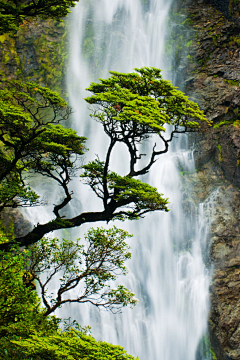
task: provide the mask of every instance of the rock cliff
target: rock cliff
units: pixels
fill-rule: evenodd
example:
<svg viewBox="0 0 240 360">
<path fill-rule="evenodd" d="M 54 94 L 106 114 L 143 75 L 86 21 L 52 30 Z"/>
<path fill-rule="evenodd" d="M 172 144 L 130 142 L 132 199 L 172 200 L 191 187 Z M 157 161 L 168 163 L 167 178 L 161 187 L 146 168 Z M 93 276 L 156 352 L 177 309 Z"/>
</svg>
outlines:
<svg viewBox="0 0 240 360">
<path fill-rule="evenodd" d="M 7 78 L 22 78 L 28 81 L 35 81 L 41 85 L 46 86 L 58 92 L 63 96 L 66 96 L 65 84 L 66 60 L 68 56 L 67 41 L 67 32 L 65 22 L 60 22 L 53 20 L 48 20 L 44 21 L 38 20 L 32 20 L 28 22 L 25 21 L 16 34 L 5 34 L 0 36 L 0 70 Z"/>
<path fill-rule="evenodd" d="M 240 68 L 240 21 L 239 14 L 240 2 L 231 0 L 213 1 L 196 1 L 186 2 L 188 24 L 191 29 L 191 42 L 188 46 L 187 61 L 181 63 L 181 72 L 185 73 L 184 90 L 193 100 L 197 101 L 207 116 L 213 123 L 212 128 L 203 128 L 200 134 L 192 140 L 197 171 L 186 179 L 194 184 L 195 198 L 200 203 L 208 198 L 211 209 L 209 216 L 211 220 L 211 227 L 209 243 L 209 254 L 210 266 L 213 270 L 211 291 L 211 309 L 209 321 L 210 338 L 215 360 L 240 359 L 240 191 Z"/>
</svg>

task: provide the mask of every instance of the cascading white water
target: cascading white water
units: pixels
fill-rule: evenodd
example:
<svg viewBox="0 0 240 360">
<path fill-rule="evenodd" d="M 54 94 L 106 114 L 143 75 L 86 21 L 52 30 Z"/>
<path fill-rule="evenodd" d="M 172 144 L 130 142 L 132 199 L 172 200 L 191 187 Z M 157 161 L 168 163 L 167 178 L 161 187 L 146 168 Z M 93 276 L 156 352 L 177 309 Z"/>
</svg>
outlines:
<svg viewBox="0 0 240 360">
<path fill-rule="evenodd" d="M 140 360 L 195 360 L 199 342 L 207 327 L 208 305 L 208 275 L 203 262 L 202 253 L 205 249 L 206 227 L 203 213 L 196 210 L 186 218 L 182 206 L 181 183 L 178 167 L 179 161 L 185 170 L 195 170 L 191 154 L 184 150 L 179 149 L 163 155 L 153 167 L 147 181 L 171 200 L 171 211 L 167 213 L 148 214 L 145 219 L 133 223 L 117 224 L 135 235 L 131 242 L 132 250 L 132 258 L 128 264 L 130 272 L 125 279 L 118 280 L 134 292 L 140 301 L 134 309 L 123 309 L 123 313 L 115 315 L 99 311 L 90 306 L 75 306 L 68 309 L 67 314 L 80 321 L 82 325 L 91 325 L 93 336 L 105 341 L 123 345 L 130 354 L 139 355 Z M 108 70 L 127 72 L 132 71 L 134 67 L 153 66 L 160 68 L 165 68 L 163 53 L 168 13 L 173 0 L 97 0 L 87 1 L 81 0 L 73 12 L 70 23 L 70 58 L 68 80 L 68 91 L 71 105 L 75 111 L 72 125 L 80 134 L 88 137 L 89 159 L 94 159 L 97 153 L 103 161 L 108 140 L 99 124 L 89 118 L 87 106 L 82 99 L 87 95 L 84 89 L 93 81 L 100 77 L 108 77 Z M 79 181 L 74 182 L 74 191 L 76 200 L 72 205 L 72 211 L 79 211 L 79 202 L 84 211 L 96 210 L 100 205 L 92 194 L 79 186 Z M 121 147 L 121 151 L 115 152 L 111 169 L 123 174 L 127 171 L 128 155 Z M 85 224 L 83 230 L 88 229 Z"/>
<path fill-rule="evenodd" d="M 181 191 L 181 179 L 179 173 L 179 163 L 184 171 L 194 171 L 194 161 L 182 137 L 180 141 L 175 140 L 174 149 L 163 155 L 152 168 L 149 176 L 144 179 L 171 200 L 171 211 L 167 213 L 160 212 L 149 214 L 143 219 L 133 222 L 117 223 L 117 227 L 124 228 L 135 235 L 131 241 L 132 251 L 132 258 L 127 264 L 130 271 L 126 278 L 121 278 L 117 281 L 133 291 L 140 302 L 134 309 L 123 309 L 122 314 L 113 315 L 103 311 L 100 312 L 91 305 L 73 305 L 64 307 L 57 313 L 64 318 L 70 316 L 84 325 L 92 325 L 92 333 L 97 339 L 123 345 L 130 354 L 139 356 L 140 360 L 202 360 L 204 356 L 197 354 L 197 349 L 202 336 L 206 332 L 209 301 L 208 293 L 209 277 L 203 261 L 203 254 L 206 250 L 206 241 L 208 228 L 204 213 L 209 212 L 207 202 L 186 215 L 183 209 L 183 197 Z M 167 28 L 167 18 L 172 0 L 150 0 L 146 1 L 136 0 L 81 0 L 72 13 L 70 25 L 70 58 L 68 80 L 68 91 L 71 105 L 75 111 L 72 122 L 72 127 L 78 130 L 79 134 L 87 136 L 89 151 L 86 158 L 93 160 L 97 153 L 103 161 L 108 141 L 100 125 L 89 118 L 89 111 L 83 99 L 87 94 L 84 89 L 93 81 L 100 77 L 108 77 L 108 70 L 127 72 L 132 71 L 134 67 L 153 66 L 164 69 L 170 65 L 164 63 L 163 51 Z M 101 204 L 77 179 L 73 182 L 74 198 L 71 203 L 71 210 L 73 215 L 83 211 L 101 210 Z M 111 169 L 123 174 L 127 172 L 128 160 L 127 152 L 121 146 L 114 154 L 114 159 L 111 163 Z M 43 223 L 48 220 L 52 210 L 51 206 L 27 213 L 33 223 Z M 71 231 L 72 237 L 80 237 L 89 226 L 85 224 L 82 228 Z M 59 189 L 56 188 L 51 197 L 57 199 Z M 102 222 L 93 226 L 103 226 Z"/>
</svg>

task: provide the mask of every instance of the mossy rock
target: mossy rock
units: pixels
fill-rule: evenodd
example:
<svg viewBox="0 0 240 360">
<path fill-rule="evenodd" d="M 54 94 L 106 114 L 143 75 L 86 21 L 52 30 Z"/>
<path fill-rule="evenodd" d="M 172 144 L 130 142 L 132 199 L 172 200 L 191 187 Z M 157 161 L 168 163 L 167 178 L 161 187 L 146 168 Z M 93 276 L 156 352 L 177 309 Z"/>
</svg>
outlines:
<svg viewBox="0 0 240 360">
<path fill-rule="evenodd" d="M 35 20 L 28 22 L 24 22 L 17 34 L 13 35 L 7 34 L 0 36 L 0 70 L 6 78 L 21 78 L 25 80 L 38 82 L 40 85 L 50 87 L 66 98 L 66 90 L 64 84 L 64 80 L 66 72 L 68 54 L 67 51 L 67 35 L 66 22 L 59 22 L 55 20 Z"/>
</svg>

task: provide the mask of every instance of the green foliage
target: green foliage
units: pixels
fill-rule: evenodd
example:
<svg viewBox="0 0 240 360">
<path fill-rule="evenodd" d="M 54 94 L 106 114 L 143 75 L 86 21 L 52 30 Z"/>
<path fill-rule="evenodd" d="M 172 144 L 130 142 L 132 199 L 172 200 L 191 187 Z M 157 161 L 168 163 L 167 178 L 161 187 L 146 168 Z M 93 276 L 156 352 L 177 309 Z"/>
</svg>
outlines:
<svg viewBox="0 0 240 360">
<path fill-rule="evenodd" d="M 7 253 L 0 251 L 0 355 L 1 359 L 12 360 L 31 360 L 67 359 L 71 360 L 80 359 L 108 359 L 135 360 L 132 356 L 128 355 L 122 347 L 102 342 L 98 342 L 91 336 L 86 334 L 86 329 L 82 328 L 77 324 L 78 330 L 74 329 L 71 325 L 66 326 L 64 330 L 59 329 L 59 319 L 53 316 L 45 316 L 45 310 L 40 308 L 40 302 L 36 292 L 29 287 L 24 280 L 29 272 L 25 270 L 29 260 L 30 254 L 27 250 L 21 251 L 16 247 Z M 68 258 L 71 263 L 73 272 L 74 260 L 73 252 L 68 254 L 69 247 L 66 240 L 60 245 L 54 240 L 48 241 L 44 239 L 42 243 L 44 254 L 49 257 L 50 252 L 54 256 L 59 257 L 55 260 L 55 264 L 64 261 Z M 116 233 L 123 237 L 128 236 L 126 232 L 120 230 L 114 229 L 108 232 L 110 239 L 103 238 L 103 232 L 99 229 L 88 232 L 96 249 L 104 242 L 114 246 Z M 2 242 L 8 241 L 2 233 L 0 236 Z M 51 243 L 54 249 L 47 249 L 47 243 Z M 121 263 L 120 266 L 124 267 L 120 257 L 115 260 Z M 124 248 L 119 239 L 118 247 Z M 96 239 L 96 235 L 100 234 L 102 238 Z M 43 262 L 43 256 L 39 260 L 42 265 Z M 117 297 L 121 296 L 120 290 Z M 51 262 L 48 263 L 52 266 Z"/>
<path fill-rule="evenodd" d="M 158 193 L 156 188 L 154 188 L 148 184 L 143 183 L 139 180 L 126 176 L 123 177 L 114 172 L 109 171 L 105 177 L 104 172 L 105 163 L 96 159 L 96 160 L 89 163 L 83 166 L 84 172 L 81 176 L 84 180 L 94 191 L 101 199 L 104 192 L 103 184 L 105 179 L 106 186 L 108 186 L 108 194 L 109 198 L 114 200 L 118 205 L 118 207 L 128 205 L 127 210 L 116 214 L 116 218 L 123 220 L 126 218 L 131 219 L 137 219 L 139 216 L 139 212 L 161 210 L 168 211 L 167 205 L 168 203 L 168 199 L 164 199 L 161 194 Z"/>
<path fill-rule="evenodd" d="M 78 0 L 61 0 L 56 2 L 52 0 L 41 0 L 33 1 L 31 0 L 27 2 L 23 1 L 16 1 L 10 0 L 6 2 L 5 0 L 0 0 L 0 35 L 10 31 L 16 31 L 26 18 L 39 17 L 43 19 L 54 18 L 59 20 L 63 17 L 67 16 L 70 12 L 69 8 L 75 6 Z"/>
<path fill-rule="evenodd" d="M 211 356 L 212 356 L 212 360 L 217 360 L 217 358 L 213 348 L 210 348 Z"/>
<path fill-rule="evenodd" d="M 67 169 L 67 174 L 65 182 L 69 181 L 75 170 L 75 163 L 79 155 L 83 154 L 85 138 L 78 136 L 74 130 L 66 128 L 58 123 L 62 120 L 67 120 L 70 114 L 70 110 L 65 101 L 60 98 L 57 93 L 51 91 L 34 83 L 13 80 L 11 81 L 2 81 L 0 89 L 0 178 L 1 180 L 0 211 L 5 207 L 28 206 L 38 203 L 39 196 L 27 185 L 25 180 L 27 172 L 37 172 L 50 177 L 54 174 L 56 178 L 58 170 Z"/>
<path fill-rule="evenodd" d="M 35 58 L 38 65 L 38 71 L 33 74 L 37 82 L 51 88 L 66 98 L 68 97 L 64 81 L 66 73 L 67 61 L 69 54 L 67 47 L 67 39 L 68 35 L 67 28 L 67 21 L 62 22 L 58 22 L 54 20 L 48 20 L 40 23 L 42 33 L 35 37 L 31 32 L 31 27 L 26 30 L 22 26 L 21 31 L 23 43 L 29 42 L 27 46 L 34 46 L 35 52 Z M 27 60 L 25 57 L 21 65 L 22 67 L 27 65 Z M 46 38 L 52 40 L 46 42 Z M 30 79 L 33 75 L 29 75 Z M 31 36 L 31 39 L 27 39 Z"/>
<path fill-rule="evenodd" d="M 232 80 L 224 79 L 224 82 L 228 84 L 233 86 L 237 86 L 240 87 L 240 85 L 239 81 L 235 80 Z"/>
<path fill-rule="evenodd" d="M 21 22 L 20 18 L 19 21 L 15 16 L 8 14 L 5 15 L 1 13 L 0 16 L 0 33 L 1 35 L 5 33 L 14 31 L 15 32 L 17 31 Z"/>
<path fill-rule="evenodd" d="M 239 125 L 239 120 L 237 119 L 239 111 L 238 107 L 237 109 L 236 107 L 233 111 L 234 115 L 235 115 L 235 119 L 229 120 L 223 120 L 213 126 L 215 130 L 216 129 L 217 129 L 221 127 L 221 126 L 225 126 L 232 125 L 238 127 Z"/>
<path fill-rule="evenodd" d="M 218 144 L 219 156 L 219 160 L 222 164 L 223 160 L 222 153 L 222 149 L 220 144 Z"/>
<path fill-rule="evenodd" d="M 133 132 L 136 140 L 146 139 L 148 135 L 154 133 L 159 134 L 165 131 L 163 125 L 166 124 L 178 126 L 183 126 L 187 129 L 198 128 L 200 124 L 195 120 L 202 121 L 207 121 L 203 113 L 199 108 L 197 104 L 191 101 L 180 91 L 167 80 L 163 80 L 159 69 L 153 68 L 136 69 L 136 72 L 127 74 L 114 72 L 109 73 L 113 75 L 107 80 L 100 79 L 100 83 L 92 83 L 87 90 L 91 91 L 94 95 L 85 99 L 88 103 L 97 105 L 100 110 L 96 110 L 92 116 L 104 124 L 104 130 L 109 134 L 109 123 L 121 131 L 121 123 L 126 124 L 128 132 Z M 122 137 L 118 132 L 118 141 L 123 141 L 125 127 L 122 131 Z"/>
<path fill-rule="evenodd" d="M 190 47 L 192 45 L 193 41 L 191 40 L 186 43 L 186 47 Z"/>
<path fill-rule="evenodd" d="M 0 348 L 2 352 L 5 348 L 10 359 L 18 359 L 16 347 L 12 345 L 11 340 L 23 337 L 24 338 L 28 337 L 29 334 L 41 331 L 42 333 L 56 331 L 58 320 L 54 317 L 45 318 L 43 315 L 44 313 L 40 306 L 40 301 L 36 292 L 32 290 L 24 284 L 23 279 L 26 272 L 26 268 L 29 257 L 29 252 L 26 250 L 21 251 L 16 247 L 11 249 L 11 252 L 0 252 Z M 0 236 L 1 242 L 7 242 L 8 240 L 2 233 Z"/>
<path fill-rule="evenodd" d="M 84 303 L 89 302 L 94 305 L 99 307 L 103 307 L 117 313 L 123 306 L 134 305 L 138 302 L 133 293 L 124 287 L 119 285 L 117 289 L 112 289 L 106 282 L 115 280 L 117 275 L 127 275 L 127 269 L 124 262 L 131 257 L 127 243 L 125 242 L 126 238 L 131 237 L 126 231 L 113 227 L 112 229 L 106 230 L 102 228 L 90 229 L 85 236 L 85 245 L 70 240 L 48 239 L 43 238 L 38 243 L 31 247 L 31 256 L 29 268 L 29 273 L 32 274 L 32 278 L 37 281 L 41 291 L 42 300 L 46 308 L 45 314 L 49 315 L 59 307 L 66 303 Z M 48 291 L 55 279 L 61 277 L 58 281 L 59 288 L 55 297 Z M 67 291 L 75 289 L 76 297 L 66 297 Z M 44 271 L 45 277 L 45 281 L 40 277 Z"/>
<path fill-rule="evenodd" d="M 23 207 L 26 206 L 30 206 L 34 204 L 37 205 L 39 202 L 39 197 L 30 187 L 25 185 L 21 180 L 20 176 L 16 174 L 12 173 L 10 178 L 8 178 L 0 184 L 0 211 L 5 208 L 9 207 L 13 208 L 19 206 Z"/>
<path fill-rule="evenodd" d="M 0 68 L 3 70 L 5 79 L 21 79 L 25 81 L 34 81 L 40 85 L 48 87 L 52 90 L 56 91 L 65 98 L 67 98 L 66 88 L 64 80 L 66 74 L 68 53 L 67 44 L 67 21 L 58 21 L 54 19 L 43 20 L 38 19 L 33 21 L 28 22 L 24 20 L 23 24 L 21 25 L 17 34 L 13 36 L 9 34 L 0 35 L 0 50 L 1 54 L 0 63 Z M 34 58 L 27 56 L 29 48 L 34 48 Z"/>
<path fill-rule="evenodd" d="M 31 291 L 23 285 L 22 279 L 25 272 L 24 267 L 28 258 L 28 253 L 25 249 L 21 254 L 17 249 L 13 249 L 15 253 L 0 253 L 0 331 L 1 337 L 6 334 L 17 331 L 29 331 L 26 329 L 32 321 L 34 316 L 37 312 L 39 307 L 36 293 Z M 1 235 L 1 242 L 6 242 L 7 240 L 4 235 Z"/>
<path fill-rule="evenodd" d="M 96 341 L 93 337 L 84 334 L 71 328 L 69 331 L 58 333 L 48 336 L 40 336 L 36 334 L 29 337 L 28 339 L 24 340 L 13 341 L 13 343 L 18 345 L 18 346 L 26 356 L 31 357 L 32 360 L 47 360 L 49 359 L 60 360 L 64 359 L 69 360 L 83 359 L 94 360 L 111 360 L 115 359 L 126 360 L 134 360 L 135 358 L 127 354 L 125 350 L 121 346 L 117 346 L 103 342 Z"/>
<path fill-rule="evenodd" d="M 191 18 L 186 18 L 182 24 L 183 25 L 191 26 L 193 24 L 193 20 L 189 19 Z"/>
<path fill-rule="evenodd" d="M 215 130 L 216 129 L 217 129 L 222 126 L 231 124 L 234 122 L 232 121 L 223 120 L 213 126 Z"/>
<path fill-rule="evenodd" d="M 240 44 L 240 39 L 239 35 L 237 36 L 232 36 L 231 35 L 230 40 L 234 42 L 239 46 Z"/>
</svg>

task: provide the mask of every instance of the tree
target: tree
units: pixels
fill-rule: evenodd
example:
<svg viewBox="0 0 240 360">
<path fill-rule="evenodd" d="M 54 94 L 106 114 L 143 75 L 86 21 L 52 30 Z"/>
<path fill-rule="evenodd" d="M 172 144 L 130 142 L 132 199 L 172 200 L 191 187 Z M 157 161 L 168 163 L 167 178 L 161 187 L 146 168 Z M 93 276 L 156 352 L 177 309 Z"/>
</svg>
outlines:
<svg viewBox="0 0 240 360">
<path fill-rule="evenodd" d="M 69 360 L 81 359 L 98 360 L 111 360 L 115 359 L 122 360 L 138 360 L 140 359 L 127 354 L 123 347 L 96 340 L 92 337 L 74 329 L 63 332 L 59 331 L 46 336 L 42 336 L 36 333 L 27 339 L 12 340 L 12 343 L 17 345 L 18 352 L 21 351 L 21 356 L 26 356 L 26 359 L 39 360 L 47 360 L 51 359 L 56 360 L 60 360 L 64 359 Z M 12 360 L 21 359 L 24 357 L 13 357 Z"/>
<path fill-rule="evenodd" d="M 54 18 L 58 20 L 63 17 L 67 16 L 70 11 L 69 8 L 75 6 L 78 0 L 32 0 L 26 1 L 20 0 L 0 0 L 0 35 L 12 31 L 16 31 L 22 23 L 28 19 L 34 18 L 38 17 L 43 19 Z"/>
<path fill-rule="evenodd" d="M 43 239 L 30 248 L 31 254 L 28 271 L 31 276 L 32 281 L 36 280 L 39 287 L 43 303 L 46 308 L 44 315 L 46 316 L 52 313 L 58 308 L 67 303 L 90 303 L 98 307 L 102 307 L 115 313 L 120 311 L 123 306 L 134 305 L 138 302 L 133 293 L 121 285 L 116 289 L 112 289 L 107 283 L 115 279 L 120 274 L 127 275 L 127 269 L 124 262 L 131 257 L 128 246 L 125 241 L 130 236 L 126 231 L 115 228 L 108 230 L 102 228 L 90 229 L 85 236 L 85 245 L 70 240 L 48 239 Z M 59 287 L 56 292 L 57 295 L 49 294 L 48 289 L 52 287 L 52 281 L 58 278 Z M 74 295 L 70 298 L 68 292 L 74 289 Z M 44 277 L 40 276 L 44 273 Z"/>
<path fill-rule="evenodd" d="M 7 355 L 14 355 L 10 359 L 15 359 L 17 352 L 11 341 L 20 337 L 27 338 L 32 333 L 39 330 L 43 335 L 47 332 L 56 331 L 59 321 L 54 317 L 44 317 L 44 313 L 40 306 L 40 302 L 36 292 L 25 286 L 23 282 L 23 277 L 26 272 L 26 267 L 28 263 L 30 252 L 26 250 L 20 252 L 17 246 L 11 249 L 11 252 L 0 252 L 0 350 L 1 358 L 8 359 Z M 0 234 L 1 241 L 5 241 L 5 235 Z M 7 352 L 4 358 L 4 348 Z"/>
<path fill-rule="evenodd" d="M 33 248 L 31 253 L 27 250 L 21 251 L 16 247 L 11 249 L 11 252 L 0 252 L 0 355 L 1 359 L 12 360 L 24 360 L 22 359 L 43 360 L 53 359 L 55 360 L 66 359 L 70 360 L 79 359 L 89 359 L 99 360 L 106 359 L 135 360 L 132 356 L 128 355 L 122 347 L 102 342 L 96 341 L 91 335 L 87 334 L 89 329 L 80 327 L 76 322 L 70 323 L 63 321 L 63 331 L 59 326 L 61 319 L 46 314 L 46 309 L 40 308 L 40 300 L 36 292 L 32 290 L 24 284 L 23 278 L 26 273 L 26 265 L 33 254 Z M 48 248 L 52 252 L 51 256 L 47 252 L 46 240 L 40 246 L 44 246 L 44 254 L 48 256 L 48 261 L 53 254 L 61 256 L 68 260 L 68 264 L 70 264 L 71 254 L 64 254 L 60 251 L 66 249 L 67 245 L 63 243 L 62 248 L 57 251 L 57 245 L 54 249 Z M 1 241 L 5 241 L 3 233 L 1 234 Z M 43 258 L 39 261 L 43 264 Z"/>
<path fill-rule="evenodd" d="M 21 81 L 14 80 L 10 81 L 2 81 L 0 85 L 0 139 L 1 143 L 0 152 L 0 211 L 7 207 L 19 207 L 30 206 L 39 204 L 39 197 L 30 187 L 26 182 L 28 173 L 40 173 L 51 177 L 65 189 L 66 198 L 64 202 L 55 207 L 54 211 L 57 215 L 61 207 L 65 206 L 71 196 L 67 189 L 67 185 L 72 175 L 78 169 L 74 165 L 78 160 L 79 156 L 83 154 L 85 149 L 84 145 L 86 138 L 78 136 L 75 131 L 66 128 L 58 123 L 61 121 L 67 121 L 71 112 L 65 101 L 64 101 L 55 93 L 34 83 L 24 83 Z"/>
<path fill-rule="evenodd" d="M 24 267 L 28 258 L 29 258 L 27 249 L 21 253 L 20 253 L 17 248 L 12 248 L 12 253 L 0 253 L 0 338 L 8 335 L 13 332 L 22 331 L 27 331 L 25 327 L 30 327 L 33 322 L 33 316 L 36 316 L 36 324 L 40 317 L 36 315 L 39 309 L 39 301 L 36 293 L 24 286 L 22 279 L 25 272 Z M 1 242 L 4 236 L 1 234 Z"/>
<path fill-rule="evenodd" d="M 88 89 L 94 94 L 85 100 L 94 107 L 92 117 L 101 123 L 105 132 L 109 138 L 109 145 L 104 162 L 97 158 L 82 167 L 83 171 L 81 175 L 85 182 L 102 201 L 103 211 L 80 213 L 72 218 L 63 218 L 59 212 L 72 200 L 72 195 L 68 189 L 68 184 L 79 168 L 79 155 L 83 153 L 85 139 L 78 136 L 73 130 L 60 128 L 59 132 L 70 133 L 66 137 L 62 135 L 58 139 L 58 127 L 55 123 L 65 116 L 55 115 L 45 132 L 49 136 L 46 147 L 44 139 L 44 130 L 38 139 L 29 137 L 24 130 L 27 122 L 24 117 L 17 121 L 18 131 L 22 134 L 16 145 L 21 144 L 21 149 L 14 145 L 16 133 L 8 132 L 6 137 L 0 138 L 4 145 L 12 147 L 11 158 L 2 175 L 3 182 L 14 171 L 27 169 L 52 178 L 61 186 L 64 192 L 64 199 L 52 208 L 56 218 L 44 224 L 38 224 L 34 229 L 24 236 L 14 240 L 22 246 L 26 246 L 36 243 L 46 234 L 57 229 L 68 228 L 98 221 L 108 221 L 118 219 L 137 219 L 152 211 L 161 210 L 167 211 L 168 200 L 163 198 L 157 189 L 135 178 L 147 173 L 156 161 L 158 156 L 167 152 L 170 143 L 176 134 L 189 132 L 198 130 L 201 122 L 208 122 L 198 105 L 190 100 L 167 80 L 163 80 L 159 69 L 153 68 L 140 68 L 129 74 L 111 72 L 110 78 L 96 83 L 92 83 Z M 23 91 L 24 98 L 29 91 L 34 93 L 25 101 L 16 99 L 17 103 L 14 115 L 19 111 L 31 117 L 31 126 L 44 126 L 48 118 L 45 108 L 40 121 L 37 114 L 43 109 L 38 103 L 38 96 L 43 97 L 45 101 L 47 95 L 47 104 L 54 109 L 56 104 L 60 112 L 67 109 L 60 101 L 58 96 L 55 103 L 50 101 L 52 94 L 46 89 L 37 87 L 28 83 L 27 89 Z M 123 143 L 129 151 L 129 171 L 124 177 L 110 170 L 109 166 L 113 148 L 119 142 Z M 154 144 L 150 153 L 145 155 L 141 153 L 141 143 L 153 136 L 160 142 Z M 4 115 L 2 119 L 2 128 L 8 130 L 8 117 Z M 141 168 L 139 160 L 144 156 L 149 157 Z M 7 249 L 12 243 L 0 244 L 0 249 Z M 76 146 L 72 146 L 68 136 L 75 138 Z M 170 129 L 170 135 L 166 137 L 165 132 L 167 125 Z M 28 100 L 34 110 L 29 111 Z M 72 156 L 76 156 L 76 162 L 72 161 Z M 3 158 L 7 157 L 4 152 Z M 46 157 L 48 153 L 52 155 Z"/>
</svg>

